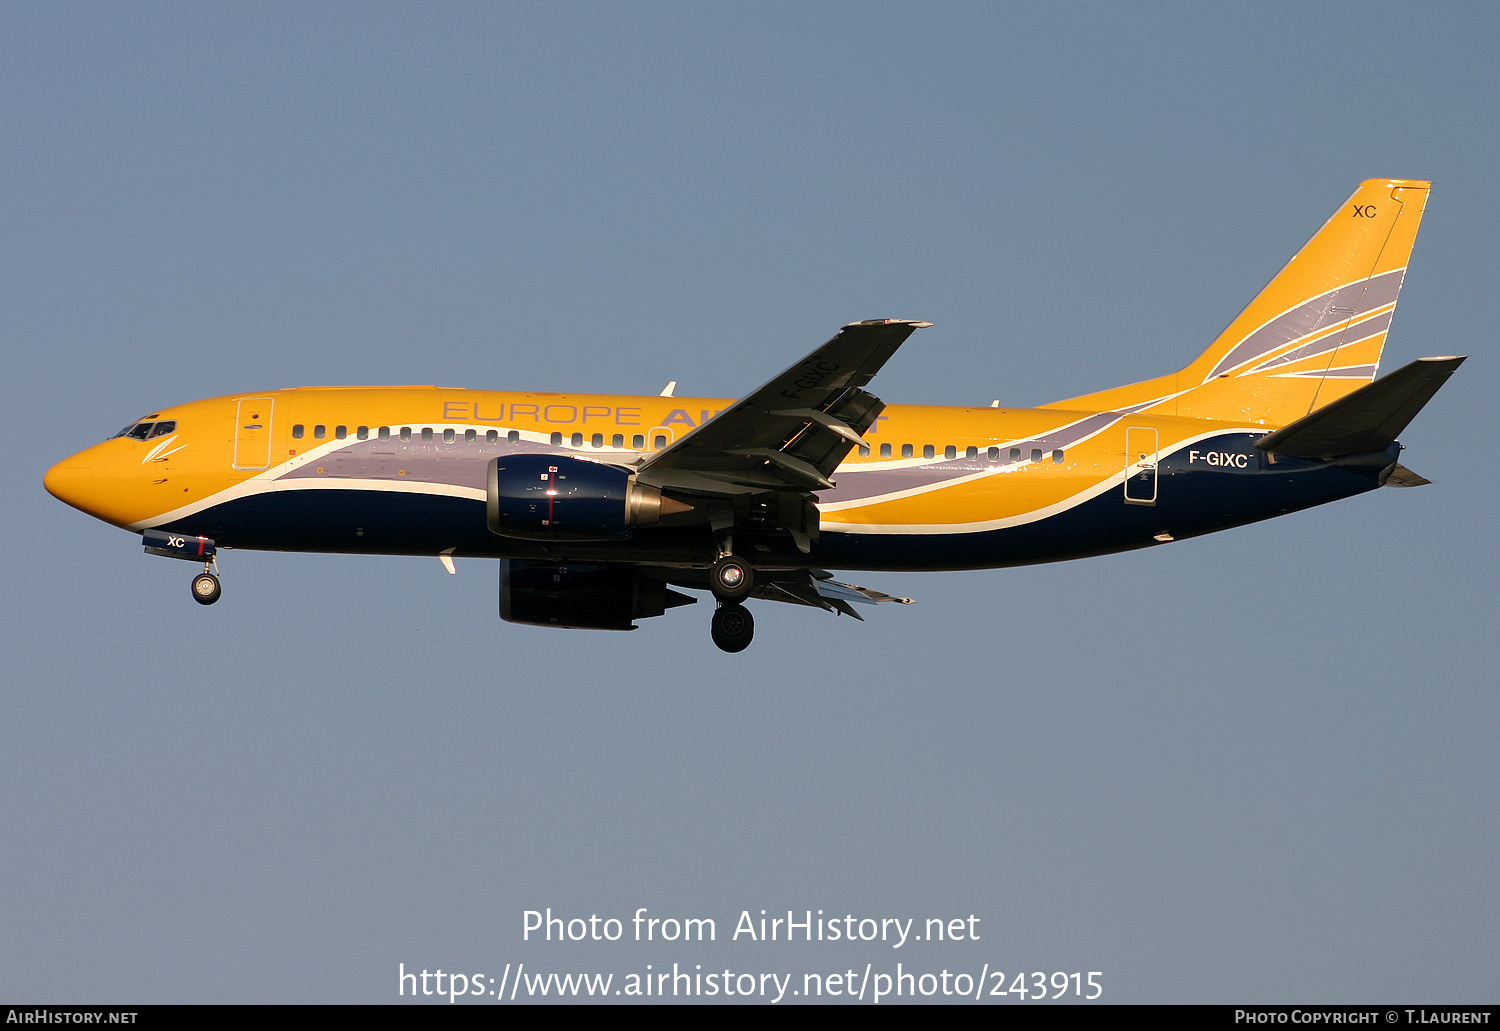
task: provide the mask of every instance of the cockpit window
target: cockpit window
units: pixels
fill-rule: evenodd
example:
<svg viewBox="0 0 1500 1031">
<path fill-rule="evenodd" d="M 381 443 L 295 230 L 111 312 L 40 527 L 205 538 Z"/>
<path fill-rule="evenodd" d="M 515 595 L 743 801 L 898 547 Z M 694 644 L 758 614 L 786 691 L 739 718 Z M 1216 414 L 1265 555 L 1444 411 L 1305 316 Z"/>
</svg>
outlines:
<svg viewBox="0 0 1500 1031">
<path fill-rule="evenodd" d="M 113 437 L 127 437 L 139 440 L 144 440 L 169 434 L 175 432 L 177 424 L 174 419 L 155 422 L 145 421 L 128 425 Z"/>
</svg>

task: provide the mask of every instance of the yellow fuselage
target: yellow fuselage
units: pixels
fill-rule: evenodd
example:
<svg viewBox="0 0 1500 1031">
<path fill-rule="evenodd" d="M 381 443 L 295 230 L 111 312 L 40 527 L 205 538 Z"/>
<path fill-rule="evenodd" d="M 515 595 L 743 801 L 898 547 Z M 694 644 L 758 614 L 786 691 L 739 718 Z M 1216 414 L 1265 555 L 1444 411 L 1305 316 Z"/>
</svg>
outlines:
<svg viewBox="0 0 1500 1031">
<path fill-rule="evenodd" d="M 484 519 L 485 468 L 492 458 L 525 452 L 564 455 L 626 467 L 682 437 L 733 402 L 723 399 L 500 392 L 429 387 L 305 388 L 222 397 L 166 408 L 148 417 L 154 424 L 175 423 L 171 430 L 143 440 L 116 436 L 56 465 L 47 475 L 46 487 L 60 499 L 109 523 L 137 531 L 156 528 L 213 538 L 223 546 L 296 550 L 509 556 L 558 555 L 559 550 L 488 533 Z M 832 565 L 847 568 L 956 568 L 1007 565 L 1138 547 L 1265 517 L 1374 487 L 1376 478 L 1285 461 L 1275 467 L 1252 444 L 1269 427 L 1141 413 L 891 405 L 835 473 L 836 487 L 820 493 L 821 541 L 805 556 L 783 548 L 766 559 L 776 564 Z M 704 561 L 711 541 L 690 526 L 641 531 L 630 541 L 562 547 L 569 557 L 692 564 Z"/>
</svg>

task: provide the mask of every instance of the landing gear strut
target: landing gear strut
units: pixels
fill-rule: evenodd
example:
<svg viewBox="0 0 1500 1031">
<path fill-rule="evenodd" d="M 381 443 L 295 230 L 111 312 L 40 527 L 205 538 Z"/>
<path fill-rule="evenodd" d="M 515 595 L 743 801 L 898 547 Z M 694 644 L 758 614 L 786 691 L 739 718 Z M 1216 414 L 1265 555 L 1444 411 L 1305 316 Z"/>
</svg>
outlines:
<svg viewBox="0 0 1500 1031">
<path fill-rule="evenodd" d="M 725 602 L 714 611 L 711 622 L 711 634 L 715 645 L 725 652 L 735 653 L 746 649 L 753 639 L 754 627 L 753 617 L 744 606 L 734 602 Z"/>
<path fill-rule="evenodd" d="M 171 558 L 203 562 L 202 572 L 195 576 L 191 583 L 191 595 L 196 602 L 203 605 L 211 605 L 219 599 L 222 593 L 217 571 L 216 552 L 218 547 L 211 538 L 153 529 L 142 530 L 142 543 L 146 553 Z"/>
<path fill-rule="evenodd" d="M 191 585 L 192 598 L 201 605 L 210 605 L 216 602 L 220 597 L 222 592 L 220 582 L 217 576 L 206 566 L 204 570 L 193 578 Z"/>
</svg>

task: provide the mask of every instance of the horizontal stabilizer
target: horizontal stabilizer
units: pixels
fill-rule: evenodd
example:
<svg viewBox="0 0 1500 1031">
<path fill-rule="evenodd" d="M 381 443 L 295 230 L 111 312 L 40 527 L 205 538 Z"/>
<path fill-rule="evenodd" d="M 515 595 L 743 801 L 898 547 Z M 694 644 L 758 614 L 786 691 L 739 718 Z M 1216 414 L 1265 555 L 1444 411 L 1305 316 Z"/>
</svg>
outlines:
<svg viewBox="0 0 1500 1031">
<path fill-rule="evenodd" d="M 1357 390 L 1259 440 L 1255 445 L 1264 451 L 1301 458 L 1326 459 L 1343 455 L 1375 453 L 1385 451 L 1466 357 L 1462 356 L 1422 358 Z"/>
<path fill-rule="evenodd" d="M 1413 487 L 1432 484 L 1431 481 L 1398 463 L 1393 469 L 1387 478 L 1384 485 L 1395 487 Z"/>
</svg>

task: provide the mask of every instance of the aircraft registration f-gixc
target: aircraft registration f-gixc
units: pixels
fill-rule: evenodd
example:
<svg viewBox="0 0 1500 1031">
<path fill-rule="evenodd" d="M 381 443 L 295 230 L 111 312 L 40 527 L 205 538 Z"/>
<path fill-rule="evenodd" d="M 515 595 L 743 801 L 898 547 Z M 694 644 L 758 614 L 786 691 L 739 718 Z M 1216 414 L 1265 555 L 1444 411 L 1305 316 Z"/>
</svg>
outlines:
<svg viewBox="0 0 1500 1031">
<path fill-rule="evenodd" d="M 546 626 L 623 630 L 693 599 L 672 588 L 707 589 L 717 598 L 712 637 L 724 651 L 741 651 L 754 633 L 746 598 L 793 603 L 856 615 L 852 604 L 908 601 L 835 580 L 828 570 L 944 570 L 1007 567 L 1149 547 L 1322 504 L 1386 485 L 1411 486 L 1428 482 L 1400 465 L 1397 437 L 1464 358 L 1424 357 L 1378 380 L 1375 375 L 1431 184 L 1386 179 L 1365 181 L 1206 350 L 1180 372 L 1031 409 L 887 405 L 864 388 L 921 322 L 889 319 L 852 323 L 802 360 L 739 400 L 494 391 L 417 387 L 309 387 L 233 395 L 163 408 L 47 471 L 45 488 L 71 506 L 140 535 L 147 552 L 201 562 L 191 595 L 205 605 L 221 595 L 215 556 L 219 548 L 414 555 L 500 559 L 500 615 L 508 621 Z"/>
</svg>

